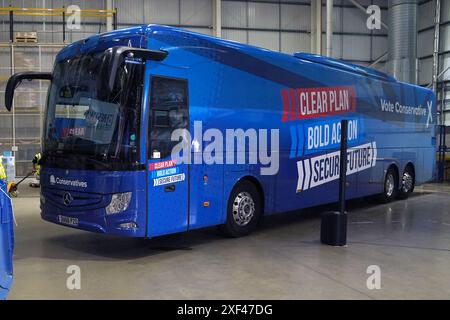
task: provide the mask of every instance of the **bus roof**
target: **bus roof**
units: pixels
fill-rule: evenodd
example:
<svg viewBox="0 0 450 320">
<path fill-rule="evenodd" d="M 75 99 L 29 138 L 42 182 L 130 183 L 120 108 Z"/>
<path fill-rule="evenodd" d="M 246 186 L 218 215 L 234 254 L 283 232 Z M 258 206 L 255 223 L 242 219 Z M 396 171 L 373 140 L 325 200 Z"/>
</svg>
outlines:
<svg viewBox="0 0 450 320">
<path fill-rule="evenodd" d="M 77 47 L 79 52 L 86 51 L 102 43 L 106 44 L 111 41 L 118 43 L 127 41 L 132 38 L 151 38 L 156 35 L 162 33 L 176 37 L 178 36 L 189 35 L 192 40 L 196 38 L 212 45 L 232 48 L 239 51 L 253 56 L 264 57 L 275 64 L 280 61 L 295 63 L 299 61 L 314 63 L 327 67 L 336 69 L 383 81 L 392 82 L 398 81 L 392 76 L 372 68 L 362 66 L 350 63 L 345 61 L 309 53 L 297 52 L 291 55 L 237 42 L 199 33 L 184 29 L 162 25 L 152 24 L 131 27 L 91 36 L 85 39 L 73 43 L 61 50 L 57 57 L 57 60 L 74 54 L 74 48 Z M 141 47 L 145 45 L 143 41 L 139 40 Z M 86 50 L 81 49 L 86 47 Z M 424 89 L 423 87 L 417 86 L 418 87 Z"/>
</svg>

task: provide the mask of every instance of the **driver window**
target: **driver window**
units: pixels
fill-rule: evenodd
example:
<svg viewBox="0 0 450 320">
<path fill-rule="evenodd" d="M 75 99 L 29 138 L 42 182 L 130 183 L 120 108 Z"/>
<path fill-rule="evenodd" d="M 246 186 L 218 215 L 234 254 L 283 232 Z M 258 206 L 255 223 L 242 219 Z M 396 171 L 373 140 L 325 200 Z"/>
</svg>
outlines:
<svg viewBox="0 0 450 320">
<path fill-rule="evenodd" d="M 148 158 L 155 159 L 164 158 L 171 154 L 172 149 L 179 141 L 171 141 L 171 135 L 174 130 L 179 129 L 188 129 L 188 116 L 187 87 L 187 81 L 185 80 L 153 76 L 151 82 L 150 112 L 149 127 L 149 131 L 150 143 L 148 151 Z"/>
</svg>

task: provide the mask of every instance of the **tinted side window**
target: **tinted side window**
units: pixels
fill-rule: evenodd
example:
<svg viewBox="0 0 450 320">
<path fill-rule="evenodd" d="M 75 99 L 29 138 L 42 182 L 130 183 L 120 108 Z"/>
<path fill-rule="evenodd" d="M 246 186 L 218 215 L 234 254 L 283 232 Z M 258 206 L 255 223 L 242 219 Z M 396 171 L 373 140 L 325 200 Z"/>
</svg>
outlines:
<svg viewBox="0 0 450 320">
<path fill-rule="evenodd" d="M 187 129 L 189 124 L 188 117 L 188 106 L 187 81 L 183 80 L 152 76 L 151 83 L 150 112 L 150 133 L 149 131 L 150 142 L 148 158 L 163 158 L 169 156 L 173 148 L 179 141 L 171 141 L 171 135 L 174 130 L 179 129 Z"/>
</svg>

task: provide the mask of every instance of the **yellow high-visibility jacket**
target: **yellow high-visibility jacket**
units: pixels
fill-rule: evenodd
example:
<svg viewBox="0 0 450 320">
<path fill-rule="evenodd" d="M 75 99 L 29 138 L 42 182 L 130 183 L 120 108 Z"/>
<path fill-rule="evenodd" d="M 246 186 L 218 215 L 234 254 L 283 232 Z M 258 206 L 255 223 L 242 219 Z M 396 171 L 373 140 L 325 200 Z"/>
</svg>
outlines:
<svg viewBox="0 0 450 320">
<path fill-rule="evenodd" d="M 40 175 L 40 170 L 41 168 L 40 163 L 41 157 L 41 153 L 37 153 L 33 159 L 32 162 L 34 165 L 35 171 L 36 169 L 36 174 L 39 175 Z"/>
<path fill-rule="evenodd" d="M 6 178 L 6 173 L 1 160 L 0 161 L 0 179 L 6 181 L 7 177 Z"/>
</svg>

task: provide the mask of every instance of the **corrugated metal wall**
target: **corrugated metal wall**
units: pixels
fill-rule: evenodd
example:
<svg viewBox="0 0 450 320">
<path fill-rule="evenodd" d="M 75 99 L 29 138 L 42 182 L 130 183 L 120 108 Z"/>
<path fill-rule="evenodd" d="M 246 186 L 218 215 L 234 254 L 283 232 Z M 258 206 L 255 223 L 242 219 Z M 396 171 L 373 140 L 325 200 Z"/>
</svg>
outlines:
<svg viewBox="0 0 450 320">
<path fill-rule="evenodd" d="M 431 0 L 420 2 L 418 13 L 418 44 L 419 72 L 419 85 L 427 85 L 432 82 L 433 59 L 434 20 L 435 8 L 435 1 Z M 441 0 L 441 16 L 440 39 L 440 53 L 439 72 L 441 72 L 450 66 L 450 0 Z M 450 71 L 449 71 L 440 79 L 450 79 Z"/>
</svg>

